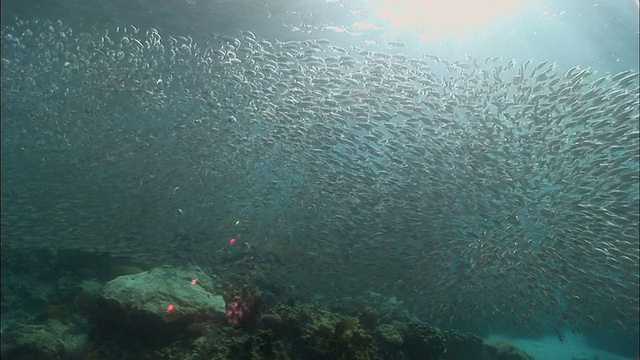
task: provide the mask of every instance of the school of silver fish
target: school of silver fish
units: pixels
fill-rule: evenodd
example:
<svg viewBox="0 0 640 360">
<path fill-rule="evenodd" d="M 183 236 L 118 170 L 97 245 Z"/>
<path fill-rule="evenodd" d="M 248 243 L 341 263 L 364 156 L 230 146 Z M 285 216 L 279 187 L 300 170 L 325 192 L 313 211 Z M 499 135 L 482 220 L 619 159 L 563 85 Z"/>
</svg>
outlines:
<svg viewBox="0 0 640 360">
<path fill-rule="evenodd" d="M 578 331 L 599 324 L 615 324 L 624 329 L 638 316 L 639 160 L 639 102 L 638 73 L 632 70 L 606 75 L 579 65 L 564 70 L 552 61 L 518 63 L 496 57 L 450 61 L 429 53 L 415 58 L 402 53 L 403 43 L 388 43 L 386 52 L 357 47 L 340 47 L 327 40 L 269 41 L 247 30 L 235 36 L 212 35 L 204 42 L 131 26 L 76 31 L 62 21 L 18 20 L 2 27 L 2 244 L 7 247 L 77 248 L 167 263 L 185 255 L 191 261 L 215 261 L 230 237 L 239 240 L 235 246 L 265 250 L 276 264 L 262 270 L 271 280 L 306 294 L 354 294 L 370 291 L 399 296 L 410 310 L 424 313 L 432 322 L 495 318 L 525 326 L 537 320 Z"/>
</svg>

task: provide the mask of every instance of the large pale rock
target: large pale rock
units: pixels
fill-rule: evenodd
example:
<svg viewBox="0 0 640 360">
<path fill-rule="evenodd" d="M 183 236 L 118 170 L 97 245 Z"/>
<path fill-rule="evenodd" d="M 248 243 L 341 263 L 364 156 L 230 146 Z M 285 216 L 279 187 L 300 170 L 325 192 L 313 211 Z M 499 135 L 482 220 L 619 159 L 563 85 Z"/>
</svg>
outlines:
<svg viewBox="0 0 640 360">
<path fill-rule="evenodd" d="M 183 268 L 165 267 L 160 267 L 136 274 L 119 276 L 105 285 L 99 299 L 101 306 L 101 315 L 98 320 L 101 325 L 111 325 L 138 333 L 156 336 L 171 335 L 181 332 L 190 324 L 194 322 L 211 321 L 219 321 L 225 317 L 225 302 L 222 296 L 215 294 L 213 280 L 198 267 Z"/>
</svg>

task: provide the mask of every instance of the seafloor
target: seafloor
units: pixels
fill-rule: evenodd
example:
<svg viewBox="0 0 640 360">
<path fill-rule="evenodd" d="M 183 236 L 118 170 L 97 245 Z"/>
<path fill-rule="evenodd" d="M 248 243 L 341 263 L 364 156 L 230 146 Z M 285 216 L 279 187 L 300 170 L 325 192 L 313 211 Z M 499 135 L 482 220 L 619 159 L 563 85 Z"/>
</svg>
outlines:
<svg viewBox="0 0 640 360">
<path fill-rule="evenodd" d="M 81 359 L 96 360 L 119 359 L 411 359 L 475 360 L 490 359 L 533 359 L 506 342 L 485 343 L 477 336 L 452 330 L 443 330 L 421 321 L 406 310 L 398 300 L 371 293 L 358 298 L 347 298 L 303 303 L 283 292 L 276 295 L 269 288 L 268 282 L 210 273 L 194 265 L 179 267 L 153 267 L 101 254 L 72 251 L 2 251 L 2 359 Z"/>
</svg>

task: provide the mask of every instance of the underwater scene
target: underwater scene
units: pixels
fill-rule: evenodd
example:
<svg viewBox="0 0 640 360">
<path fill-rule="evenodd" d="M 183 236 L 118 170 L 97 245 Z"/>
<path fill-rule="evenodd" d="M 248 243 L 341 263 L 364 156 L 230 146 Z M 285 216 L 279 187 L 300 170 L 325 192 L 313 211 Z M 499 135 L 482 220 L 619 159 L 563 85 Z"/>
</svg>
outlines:
<svg viewBox="0 0 640 360">
<path fill-rule="evenodd" d="M 1 168 L 2 318 L 1 355 L 3 359 L 174 360 L 242 359 L 541 360 L 639 360 L 639 49 L 638 2 L 633 0 L 484 0 L 232 0 L 30 0 L 1 2 Z"/>
</svg>

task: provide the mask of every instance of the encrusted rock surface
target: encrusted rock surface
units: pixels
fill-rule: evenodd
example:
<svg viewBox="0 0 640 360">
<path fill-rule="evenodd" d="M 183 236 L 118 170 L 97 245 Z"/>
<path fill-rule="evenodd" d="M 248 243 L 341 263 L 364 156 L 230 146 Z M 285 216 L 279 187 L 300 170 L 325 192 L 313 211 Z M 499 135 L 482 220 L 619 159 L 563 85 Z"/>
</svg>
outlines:
<svg viewBox="0 0 640 360">
<path fill-rule="evenodd" d="M 215 293 L 213 280 L 197 267 L 184 268 L 160 267 L 136 274 L 120 276 L 106 283 L 99 298 L 100 305 L 103 309 L 102 321 L 110 322 L 126 330 L 145 333 L 151 335 L 170 335 L 183 330 L 191 323 L 206 320 L 224 319 L 225 302 L 222 296 Z"/>
</svg>

